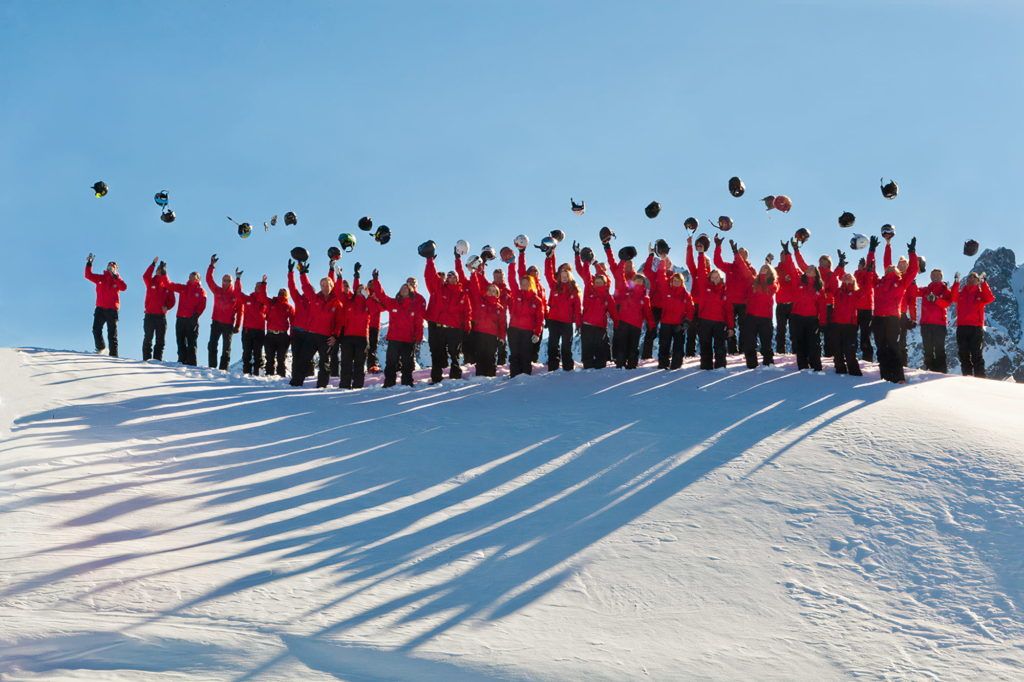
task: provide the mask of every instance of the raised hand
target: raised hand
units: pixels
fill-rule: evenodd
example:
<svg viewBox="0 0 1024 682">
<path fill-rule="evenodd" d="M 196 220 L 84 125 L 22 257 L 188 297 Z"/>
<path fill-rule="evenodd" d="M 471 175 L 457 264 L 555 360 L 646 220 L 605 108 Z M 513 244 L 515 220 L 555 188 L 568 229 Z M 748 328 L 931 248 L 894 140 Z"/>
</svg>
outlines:
<svg viewBox="0 0 1024 682">
<path fill-rule="evenodd" d="M 576 255 L 580 255 L 581 248 L 578 242 L 574 240 L 572 246 L 573 251 Z"/>
<path fill-rule="evenodd" d="M 294 270 L 295 265 L 295 261 L 289 258 L 288 263 L 288 270 L 291 274 Z"/>
<path fill-rule="evenodd" d="M 353 272 L 355 277 L 358 277 L 361 269 L 361 263 L 357 261 L 354 265 Z"/>
<path fill-rule="evenodd" d="M 873 235 L 869 238 L 869 251 L 874 252 L 880 244 L 880 241 L 877 236 Z"/>
<path fill-rule="evenodd" d="M 210 263 L 211 265 L 215 265 L 218 261 L 219 259 L 216 254 L 211 255 Z"/>
<path fill-rule="evenodd" d="M 240 278 L 242 276 L 243 272 L 243 271 L 237 268 L 235 270 L 235 275 L 236 279 Z"/>
<path fill-rule="evenodd" d="M 373 280 L 378 280 L 379 278 L 379 270 L 375 268 L 372 272 L 372 276 Z"/>
<path fill-rule="evenodd" d="M 800 243 L 795 237 L 790 240 L 790 242 L 794 251 L 799 251 L 800 247 Z"/>
<path fill-rule="evenodd" d="M 267 284 L 268 280 L 268 278 L 266 274 L 265 273 L 262 277 L 261 281 L 263 284 Z"/>
<path fill-rule="evenodd" d="M 959 281 L 961 277 L 960 273 L 957 270 L 954 275 L 954 282 L 959 282 Z"/>
<path fill-rule="evenodd" d="M 91 265 L 94 261 L 95 260 L 95 256 L 94 254 L 90 252 L 87 256 L 87 264 Z"/>
<path fill-rule="evenodd" d="M 735 240 L 730 239 L 729 244 L 731 249 L 734 254 L 738 251 L 738 246 Z"/>
<path fill-rule="evenodd" d="M 917 243 L 916 237 L 912 237 L 911 241 L 907 245 L 907 249 L 909 254 L 914 254 L 916 251 L 916 241 Z"/>
<path fill-rule="evenodd" d="M 789 249 L 790 245 L 790 243 L 784 240 L 780 242 L 782 250 L 783 253 L 788 254 L 790 253 Z"/>
<path fill-rule="evenodd" d="M 154 257 L 152 261 L 152 264 L 155 266 L 159 261 L 159 257 Z"/>
<path fill-rule="evenodd" d="M 158 270 L 162 272 L 166 270 L 166 262 L 164 261 L 160 261 L 157 267 Z"/>
<path fill-rule="evenodd" d="M 309 264 L 305 262 L 299 262 L 298 266 L 300 274 L 309 274 Z"/>
<path fill-rule="evenodd" d="M 769 264 L 771 264 L 774 260 L 774 254 L 772 253 L 768 253 L 765 258 L 765 262 Z"/>
<path fill-rule="evenodd" d="M 847 257 L 845 252 L 840 249 L 837 249 L 838 263 L 838 267 L 844 267 L 847 263 Z"/>
<path fill-rule="evenodd" d="M 720 245 L 724 242 L 724 238 L 722 237 L 721 237 L 717 232 L 714 237 L 714 241 L 716 248 L 722 246 Z"/>
</svg>

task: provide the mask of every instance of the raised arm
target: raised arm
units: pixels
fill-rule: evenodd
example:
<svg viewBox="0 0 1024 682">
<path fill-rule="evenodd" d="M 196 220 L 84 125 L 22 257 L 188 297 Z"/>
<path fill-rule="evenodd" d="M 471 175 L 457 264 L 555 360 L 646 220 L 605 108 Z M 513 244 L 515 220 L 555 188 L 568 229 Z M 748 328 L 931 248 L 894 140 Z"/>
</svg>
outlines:
<svg viewBox="0 0 1024 682">
<path fill-rule="evenodd" d="M 438 286 L 436 266 L 435 266 L 433 258 L 427 258 L 426 261 L 424 276 L 428 291 L 432 296 L 436 293 Z"/>
<path fill-rule="evenodd" d="M 92 269 L 92 265 L 91 261 L 88 261 L 85 266 L 84 273 L 84 277 L 91 282 L 95 284 L 100 282 L 103 278 L 99 275 L 93 273 Z"/>
<path fill-rule="evenodd" d="M 461 257 L 457 252 L 455 255 L 455 268 L 459 281 L 465 289 L 469 285 L 469 280 L 466 276 Z"/>
<path fill-rule="evenodd" d="M 211 262 L 208 266 L 205 277 L 207 285 L 214 294 L 218 294 L 222 293 L 222 288 L 214 281 L 213 274 L 216 266 Z"/>
<path fill-rule="evenodd" d="M 719 268 L 727 273 L 731 273 L 733 263 L 726 262 L 722 257 L 722 242 L 716 242 L 713 258 L 713 261 L 716 267 Z"/>
<path fill-rule="evenodd" d="M 575 270 L 579 275 L 585 286 L 590 286 L 592 279 L 589 263 L 584 263 L 580 257 L 579 253 L 576 253 L 574 259 Z"/>
<path fill-rule="evenodd" d="M 554 289 L 557 285 L 557 280 L 555 276 L 556 267 L 556 263 L 554 251 L 550 251 L 545 258 L 544 266 L 545 278 L 550 289 Z"/>
<path fill-rule="evenodd" d="M 514 263 L 508 263 L 508 285 L 512 295 L 518 294 L 520 290 L 519 283 L 519 279 L 515 274 L 516 266 Z"/>
<path fill-rule="evenodd" d="M 892 264 L 892 254 L 891 243 L 887 240 L 885 246 L 883 253 L 883 266 L 886 271 Z"/>
</svg>

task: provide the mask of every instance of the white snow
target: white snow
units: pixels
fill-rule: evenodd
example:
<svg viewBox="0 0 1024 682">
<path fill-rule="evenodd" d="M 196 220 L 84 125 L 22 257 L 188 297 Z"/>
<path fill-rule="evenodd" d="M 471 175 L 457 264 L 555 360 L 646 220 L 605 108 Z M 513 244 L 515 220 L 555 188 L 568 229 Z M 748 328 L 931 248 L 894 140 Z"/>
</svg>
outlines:
<svg viewBox="0 0 1024 682">
<path fill-rule="evenodd" d="M 690 361 L 676 372 L 607 370 L 459 381 L 410 389 L 294 390 L 279 381 L 69 352 L 7 349 L 0 359 L 0 679 L 418 679 L 836 679 L 1022 679 L 1024 673 L 1024 386 L 911 371 L 904 386 L 880 382 L 872 365 L 864 378 L 796 373 L 788 356 L 777 369 L 698 371 Z"/>
</svg>

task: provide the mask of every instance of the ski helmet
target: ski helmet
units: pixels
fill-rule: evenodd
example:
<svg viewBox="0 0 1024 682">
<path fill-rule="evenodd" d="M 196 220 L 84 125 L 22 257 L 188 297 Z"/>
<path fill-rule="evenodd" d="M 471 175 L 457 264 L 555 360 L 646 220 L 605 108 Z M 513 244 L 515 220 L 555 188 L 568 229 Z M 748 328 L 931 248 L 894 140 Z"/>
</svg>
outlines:
<svg viewBox="0 0 1024 682">
<path fill-rule="evenodd" d="M 477 255 L 473 255 L 468 259 L 467 264 L 467 268 L 472 271 L 480 268 L 483 264 L 483 260 Z"/>
<path fill-rule="evenodd" d="M 331 261 L 335 261 L 340 259 L 342 255 L 341 250 L 336 246 L 332 246 L 328 248 L 327 253 L 328 256 Z M 295 259 L 294 256 L 293 254 L 293 259 Z M 294 248 L 293 253 L 294 255 Z"/>
<path fill-rule="evenodd" d="M 730 179 L 728 185 L 729 191 L 732 196 L 738 198 L 742 196 L 745 192 L 745 186 L 742 180 L 738 177 L 735 176 Z"/>
<path fill-rule="evenodd" d="M 733 225 L 732 219 L 728 216 L 719 216 L 717 223 L 718 228 L 723 231 L 728 231 L 732 229 Z"/>
<path fill-rule="evenodd" d="M 552 237 L 548 236 L 543 238 L 537 248 L 541 250 L 543 253 L 548 254 L 556 248 L 557 243 Z"/>
<path fill-rule="evenodd" d="M 838 219 L 838 223 L 841 228 L 848 228 L 853 226 L 856 219 L 853 213 L 847 211 L 842 213 Z"/>
<path fill-rule="evenodd" d="M 524 249 L 528 247 L 530 243 L 529 237 L 524 234 L 520 234 L 515 237 L 514 242 L 515 246 L 520 249 Z"/>
<path fill-rule="evenodd" d="M 698 229 L 699 225 L 698 220 L 693 217 L 688 217 L 684 222 L 684 228 L 689 231 L 694 232 Z"/>
<path fill-rule="evenodd" d="M 357 241 L 355 235 L 348 233 L 340 233 L 338 239 L 339 243 L 343 251 L 351 251 L 355 248 Z"/>
<path fill-rule="evenodd" d="M 166 208 L 161 212 L 160 219 L 166 223 L 171 223 L 176 220 L 176 216 L 173 210 Z"/>
<path fill-rule="evenodd" d="M 469 253 L 470 249 L 470 244 L 465 240 L 460 239 L 456 243 L 455 248 L 455 252 L 460 256 L 464 256 Z"/>
<path fill-rule="evenodd" d="M 480 255 L 481 259 L 485 262 L 496 258 L 496 254 L 494 248 L 489 245 L 485 245 L 482 249 Z"/>
<path fill-rule="evenodd" d="M 802 244 L 809 240 L 811 236 L 810 230 L 806 228 L 800 228 L 795 231 L 794 236 L 795 240 Z"/>
<path fill-rule="evenodd" d="M 626 261 L 631 260 L 637 256 L 637 249 L 632 246 L 625 246 L 620 248 L 618 252 L 618 256 L 620 261 Z"/>
<path fill-rule="evenodd" d="M 890 200 L 895 199 L 898 194 L 899 188 L 897 183 L 893 180 L 891 180 L 887 183 L 884 182 L 884 178 L 880 179 L 881 187 L 881 192 L 884 198 Z"/>
<path fill-rule="evenodd" d="M 290 211 L 284 214 L 284 224 L 287 226 L 292 226 L 297 225 L 297 217 L 295 213 Z"/>
<path fill-rule="evenodd" d="M 783 195 L 779 195 L 774 197 L 773 204 L 774 208 L 784 213 L 788 213 L 792 207 L 792 200 L 787 196 Z"/>
<path fill-rule="evenodd" d="M 850 248 L 854 250 L 859 250 L 867 248 L 869 244 L 868 238 L 864 234 L 855 233 L 850 241 Z"/>
<path fill-rule="evenodd" d="M 386 225 L 381 225 L 372 236 L 376 242 L 382 245 L 386 244 L 390 241 L 391 235 L 390 228 Z"/>
<path fill-rule="evenodd" d="M 556 228 L 550 231 L 550 236 L 554 239 L 556 243 L 559 243 L 565 239 L 565 233 L 561 230 Z"/>
<path fill-rule="evenodd" d="M 278 219 L 278 218 L 277 214 L 274 214 L 271 218 L 269 222 L 270 226 L 276 226 Z"/>
<path fill-rule="evenodd" d="M 417 249 L 418 255 L 424 258 L 431 259 L 435 257 L 436 253 L 436 242 L 429 240 L 419 245 Z"/>
<path fill-rule="evenodd" d="M 167 190 L 161 190 L 154 195 L 154 200 L 156 204 L 160 207 L 166 207 L 169 202 L 169 194 Z"/>
<path fill-rule="evenodd" d="M 661 207 L 660 203 L 656 201 L 653 201 L 647 205 L 644 210 L 645 214 L 649 219 L 653 219 L 657 217 L 660 213 Z"/>
<path fill-rule="evenodd" d="M 309 260 L 309 252 L 303 247 L 297 246 L 290 250 L 290 257 L 295 261 L 304 263 Z M 337 257 L 333 257 L 330 259 L 335 260 L 340 257 L 340 251 L 338 251 L 337 247 L 331 247 L 328 250 L 329 257 L 331 257 L 331 249 L 334 249 L 337 253 Z"/>
<path fill-rule="evenodd" d="M 510 264 L 514 263 L 516 258 L 514 250 L 511 247 L 505 246 L 500 249 L 500 258 L 502 262 L 506 264 Z"/>
<path fill-rule="evenodd" d="M 580 216 L 584 215 L 585 209 L 585 202 L 583 201 L 576 203 L 571 197 L 571 209 L 574 214 Z"/>
<path fill-rule="evenodd" d="M 973 239 L 969 239 L 964 243 L 963 252 L 965 256 L 972 257 L 976 255 L 980 247 L 979 242 Z"/>
<path fill-rule="evenodd" d="M 763 196 L 762 201 L 766 205 L 766 210 L 772 210 L 774 207 L 775 195 L 768 195 L 764 197 Z"/>
<path fill-rule="evenodd" d="M 893 225 L 889 224 L 885 224 L 881 227 L 880 232 L 883 238 L 888 239 L 892 239 L 895 235 L 895 229 Z"/>
<path fill-rule="evenodd" d="M 107 184 L 103 181 L 98 181 L 92 185 L 92 189 L 94 193 L 96 198 L 101 198 L 107 195 L 109 189 Z"/>
<path fill-rule="evenodd" d="M 252 232 L 252 228 L 251 224 L 244 222 L 238 225 L 238 234 L 241 238 L 245 239 L 249 237 Z"/>
<path fill-rule="evenodd" d="M 586 263 L 590 263 L 594 260 L 595 256 L 594 251 L 589 247 L 583 247 L 580 252 L 580 258 L 582 262 Z"/>
<path fill-rule="evenodd" d="M 371 217 L 367 216 L 363 216 L 358 220 L 357 225 L 360 230 L 368 232 L 373 229 L 373 222 Z"/>
<path fill-rule="evenodd" d="M 606 244 L 613 240 L 616 236 L 613 230 L 609 226 L 605 226 L 600 229 L 599 234 L 599 238 L 602 244 Z"/>
<path fill-rule="evenodd" d="M 702 233 L 695 239 L 695 244 L 700 247 L 702 251 L 707 252 L 710 247 L 710 239 L 706 233 Z"/>
<path fill-rule="evenodd" d="M 667 256 L 670 250 L 670 247 L 666 240 L 662 239 L 657 239 L 654 244 L 655 253 L 660 257 Z"/>
</svg>

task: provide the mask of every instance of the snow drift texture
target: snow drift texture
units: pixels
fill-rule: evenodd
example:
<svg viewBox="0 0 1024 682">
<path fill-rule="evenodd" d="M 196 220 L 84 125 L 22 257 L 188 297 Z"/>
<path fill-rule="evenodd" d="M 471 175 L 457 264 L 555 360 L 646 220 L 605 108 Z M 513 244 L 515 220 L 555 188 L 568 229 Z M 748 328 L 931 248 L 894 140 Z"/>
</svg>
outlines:
<svg viewBox="0 0 1024 682">
<path fill-rule="evenodd" d="M 873 366 L 863 379 L 792 372 L 788 357 L 780 370 L 610 370 L 447 382 L 439 386 L 353 392 L 290 390 L 279 382 L 65 352 L 4 350 L 0 360 L 0 678 L 150 679 L 191 674 L 207 679 L 741 679 L 930 678 L 1019 679 L 1024 673 L 1024 472 L 1024 389 L 1011 383 L 911 373 L 906 387 L 880 382 Z"/>
</svg>

